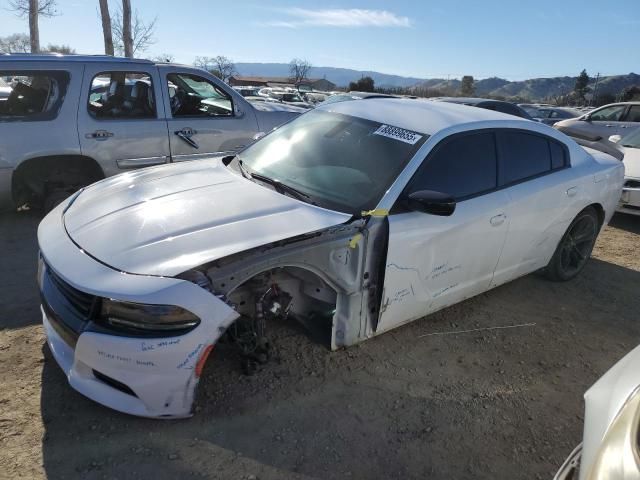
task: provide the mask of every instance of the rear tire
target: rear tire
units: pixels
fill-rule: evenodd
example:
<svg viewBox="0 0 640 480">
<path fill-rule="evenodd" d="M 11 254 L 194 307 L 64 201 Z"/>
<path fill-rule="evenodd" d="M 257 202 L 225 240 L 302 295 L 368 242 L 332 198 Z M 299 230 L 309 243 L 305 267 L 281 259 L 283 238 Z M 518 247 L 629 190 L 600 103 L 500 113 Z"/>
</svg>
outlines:
<svg viewBox="0 0 640 480">
<path fill-rule="evenodd" d="M 587 207 L 579 213 L 570 225 L 559 243 L 553 256 L 545 269 L 545 274 L 547 278 L 553 281 L 567 281 L 572 279 L 578 275 L 583 269 L 587 262 L 591 254 L 598 234 L 600 229 L 600 223 L 598 215 L 596 211 L 593 207 Z"/>
</svg>

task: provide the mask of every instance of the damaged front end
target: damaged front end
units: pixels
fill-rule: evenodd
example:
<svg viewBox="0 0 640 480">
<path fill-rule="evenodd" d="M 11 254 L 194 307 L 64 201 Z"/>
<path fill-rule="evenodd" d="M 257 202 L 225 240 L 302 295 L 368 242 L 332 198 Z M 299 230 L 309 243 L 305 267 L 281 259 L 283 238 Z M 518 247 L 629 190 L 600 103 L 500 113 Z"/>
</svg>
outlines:
<svg viewBox="0 0 640 480">
<path fill-rule="evenodd" d="M 312 339 L 333 350 L 358 343 L 372 336 L 377 325 L 383 289 L 388 231 L 388 222 L 386 216 L 366 216 L 345 224 L 271 243 L 220 259 L 184 273 L 178 276 L 211 290 L 239 313 L 239 317 L 226 333 L 226 338 L 237 346 L 243 358 L 243 368 L 246 373 L 252 373 L 258 365 L 269 360 L 269 324 L 274 321 L 290 318 L 302 324 Z"/>
</svg>

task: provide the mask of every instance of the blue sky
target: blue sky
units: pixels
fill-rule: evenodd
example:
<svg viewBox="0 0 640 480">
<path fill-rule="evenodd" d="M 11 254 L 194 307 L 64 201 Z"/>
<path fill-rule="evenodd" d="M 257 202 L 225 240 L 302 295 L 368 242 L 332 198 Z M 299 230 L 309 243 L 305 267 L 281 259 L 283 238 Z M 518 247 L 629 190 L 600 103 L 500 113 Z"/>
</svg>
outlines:
<svg viewBox="0 0 640 480">
<path fill-rule="evenodd" d="M 616 74 L 640 70 L 640 53 L 638 46 L 640 27 L 640 0 L 610 0 L 606 2 L 590 0 L 451 0 L 434 2 L 427 0 L 364 1 L 238 0 L 213 1 L 185 0 L 168 2 L 156 0 L 132 0 L 133 6 L 145 20 L 157 17 L 156 42 L 142 57 L 170 52 L 179 62 L 192 63 L 196 56 L 226 55 L 237 62 L 286 62 L 295 57 L 306 58 L 314 65 L 363 69 L 428 78 L 470 74 L 478 78 L 496 75 L 513 80 L 561 75 L 576 75 L 584 67 L 589 73 Z M 41 43 L 69 44 L 80 53 L 103 53 L 102 37 L 97 0 L 58 0 L 60 16 L 40 21 Z M 0 36 L 28 31 L 27 22 L 7 11 L 8 0 L 0 0 Z M 112 11 L 121 2 L 112 0 Z"/>
</svg>

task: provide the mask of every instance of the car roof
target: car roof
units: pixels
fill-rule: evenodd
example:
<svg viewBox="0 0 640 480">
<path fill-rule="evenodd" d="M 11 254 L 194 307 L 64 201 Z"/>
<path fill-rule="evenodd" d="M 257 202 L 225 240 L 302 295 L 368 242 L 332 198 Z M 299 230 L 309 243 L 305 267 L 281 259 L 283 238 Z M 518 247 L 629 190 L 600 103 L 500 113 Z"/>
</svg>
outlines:
<svg viewBox="0 0 640 480">
<path fill-rule="evenodd" d="M 476 105 L 482 103 L 499 103 L 503 104 L 507 103 L 512 104 L 509 102 L 498 100 L 481 98 L 469 97 L 438 97 L 437 101 L 452 103 L 464 104 L 469 105 Z"/>
<path fill-rule="evenodd" d="M 156 63 L 167 64 L 164 62 L 155 62 L 150 60 L 110 56 L 108 55 L 86 55 L 64 54 L 51 53 L 49 54 L 36 54 L 20 53 L 18 54 L 0 54 L 0 61 L 55 61 L 87 63 L 94 62 L 107 62 L 130 63 L 158 64 Z"/>
<path fill-rule="evenodd" d="M 358 101 L 337 102 L 326 105 L 320 104 L 316 109 L 334 112 L 349 115 L 430 135 L 449 127 L 465 123 L 499 120 L 519 121 L 518 117 L 490 110 L 444 102 L 438 102 L 401 98 L 371 98 Z M 531 123 L 522 119 L 522 122 Z"/>
</svg>

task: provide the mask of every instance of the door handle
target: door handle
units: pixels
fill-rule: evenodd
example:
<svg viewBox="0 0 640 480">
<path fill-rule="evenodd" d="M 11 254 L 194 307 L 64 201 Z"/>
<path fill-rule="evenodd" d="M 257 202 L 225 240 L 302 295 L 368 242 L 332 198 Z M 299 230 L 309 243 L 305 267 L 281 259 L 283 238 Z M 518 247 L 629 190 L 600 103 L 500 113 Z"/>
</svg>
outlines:
<svg viewBox="0 0 640 480">
<path fill-rule="evenodd" d="M 489 223 L 493 226 L 499 226 L 503 224 L 506 219 L 506 215 L 502 213 L 491 218 Z"/>
<path fill-rule="evenodd" d="M 176 135 L 192 147 L 196 149 L 200 149 L 198 145 L 191 137 L 197 133 L 194 129 L 189 127 L 185 127 L 182 129 L 174 132 Z"/>
<path fill-rule="evenodd" d="M 91 133 L 85 134 L 85 138 L 99 140 L 105 140 L 109 138 L 114 136 L 114 133 L 104 130 L 98 130 Z"/>
<path fill-rule="evenodd" d="M 604 126 L 609 127 L 613 127 L 615 126 L 611 124 L 607 124 Z"/>
<path fill-rule="evenodd" d="M 578 188 L 576 187 L 570 187 L 566 192 L 567 196 L 569 197 L 573 197 L 577 194 L 578 190 Z"/>
</svg>

